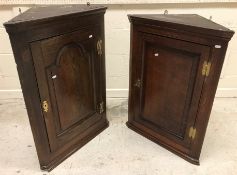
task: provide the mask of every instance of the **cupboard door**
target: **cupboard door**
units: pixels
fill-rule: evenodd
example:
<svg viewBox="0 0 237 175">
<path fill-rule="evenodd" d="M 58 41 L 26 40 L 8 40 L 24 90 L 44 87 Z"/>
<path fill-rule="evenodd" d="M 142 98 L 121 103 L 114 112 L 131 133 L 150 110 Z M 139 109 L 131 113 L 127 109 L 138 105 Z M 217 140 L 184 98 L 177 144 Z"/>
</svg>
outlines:
<svg viewBox="0 0 237 175">
<path fill-rule="evenodd" d="M 208 61 L 210 48 L 206 46 L 156 35 L 139 32 L 133 35 L 138 37 L 134 39 L 133 45 L 131 65 L 130 84 L 129 117 L 128 126 L 134 127 L 147 137 L 152 138 L 162 144 L 175 149 L 184 153 L 189 153 L 192 146 L 192 139 L 195 134 L 195 124 L 198 112 L 199 101 L 201 94 L 204 81 L 204 77 L 202 73 L 203 64 Z"/>
<path fill-rule="evenodd" d="M 105 103 L 102 97 L 103 91 L 100 87 L 102 82 L 101 65 L 101 54 L 98 54 L 96 49 L 98 44 L 102 47 L 101 42 L 96 41 L 100 41 L 99 34 L 92 29 L 85 29 L 62 35 L 57 36 L 31 43 L 31 48 L 37 80 L 42 107 L 42 111 L 46 125 L 49 142 L 50 151 L 54 152 L 62 149 L 66 149 L 89 135 L 93 134 L 95 129 L 102 123 L 106 121 L 104 113 L 104 107 Z"/>
</svg>

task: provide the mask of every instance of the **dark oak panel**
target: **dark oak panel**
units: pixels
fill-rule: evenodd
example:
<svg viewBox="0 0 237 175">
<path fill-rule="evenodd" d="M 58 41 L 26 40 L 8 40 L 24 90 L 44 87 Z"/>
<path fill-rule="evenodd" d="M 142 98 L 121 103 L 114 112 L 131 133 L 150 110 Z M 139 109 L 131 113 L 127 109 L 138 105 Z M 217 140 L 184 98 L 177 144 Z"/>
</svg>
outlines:
<svg viewBox="0 0 237 175">
<path fill-rule="evenodd" d="M 221 65 L 217 65 L 216 60 L 223 60 L 218 63 L 222 65 L 227 44 L 234 32 L 197 15 L 130 15 L 129 17 L 131 24 L 131 45 L 130 68 L 129 103 L 129 114 L 127 125 L 135 131 L 167 148 L 178 155 L 194 164 L 199 164 L 199 158 L 215 92 L 221 69 Z M 214 30 L 218 30 L 216 33 L 212 33 Z M 215 84 L 210 85 L 211 82 L 215 82 Z M 218 51 L 220 55 L 217 56 Z"/>
<path fill-rule="evenodd" d="M 89 58 L 83 50 L 83 46 L 75 43 L 69 43 L 62 48 L 59 52 L 56 59 L 56 64 L 49 68 L 49 73 L 48 75 L 49 79 L 52 79 L 52 87 L 55 91 L 55 96 L 57 103 L 58 110 L 60 121 L 61 129 L 64 130 L 79 121 L 83 119 L 90 114 L 95 111 L 95 107 L 93 98 L 92 79 L 90 75 L 90 71 Z"/>
<path fill-rule="evenodd" d="M 22 89 L 38 155 L 41 169 L 50 171 L 52 169 L 78 149 L 80 148 L 97 135 L 108 126 L 108 122 L 106 118 L 105 83 L 104 27 L 104 14 L 107 7 L 77 5 L 73 6 L 53 6 L 35 7 L 4 24 L 9 34 L 17 66 Z"/>
<path fill-rule="evenodd" d="M 38 84 L 42 87 L 39 89 L 42 101 L 40 103 L 48 102 L 50 110 L 46 113 L 44 113 L 50 143 L 51 151 L 55 150 L 64 145 L 68 144 L 68 142 L 84 131 L 100 119 L 102 117 L 97 114 L 96 107 L 100 102 L 100 92 L 96 90 L 96 86 L 94 80 L 100 79 L 99 74 L 96 74 L 96 66 L 97 62 L 96 49 L 94 45 L 96 42 L 94 36 L 96 35 L 92 28 L 88 30 L 81 30 L 71 33 L 32 43 L 31 46 L 33 58 L 34 60 Z M 44 83 L 48 81 L 48 85 Z"/>
<path fill-rule="evenodd" d="M 145 50 L 144 57 L 147 60 L 144 60 L 144 81 L 143 85 L 142 114 L 143 118 L 153 123 L 160 128 L 183 139 L 187 121 L 188 110 L 194 85 L 194 77 L 196 76 L 197 70 L 196 69 L 199 62 L 199 56 L 188 52 L 167 47 L 163 48 L 151 43 L 147 43 L 144 49 Z"/>
<path fill-rule="evenodd" d="M 197 73 L 201 71 L 204 60 L 208 59 L 209 55 L 209 47 L 187 42 L 144 33 L 140 34 L 141 47 L 143 48 L 141 53 L 139 53 L 141 61 L 141 71 L 137 71 L 139 74 L 136 79 L 141 80 L 141 87 L 135 96 L 141 96 L 139 100 L 140 102 L 140 108 L 135 117 L 135 121 L 143 124 L 147 127 L 154 130 L 179 145 L 179 149 L 185 152 L 189 152 L 190 145 L 189 130 L 190 127 L 195 125 L 196 115 L 199 101 L 197 97 L 200 96 L 204 78 L 204 77 Z M 135 61 L 138 65 L 139 57 L 136 57 Z"/>
</svg>

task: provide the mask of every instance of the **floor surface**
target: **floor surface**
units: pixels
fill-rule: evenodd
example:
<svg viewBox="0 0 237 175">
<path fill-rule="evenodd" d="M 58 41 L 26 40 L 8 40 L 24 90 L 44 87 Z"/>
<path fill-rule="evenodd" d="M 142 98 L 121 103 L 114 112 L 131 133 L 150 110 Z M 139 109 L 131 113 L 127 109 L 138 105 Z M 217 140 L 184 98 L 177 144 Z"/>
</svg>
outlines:
<svg viewBox="0 0 237 175">
<path fill-rule="evenodd" d="M 49 173 L 40 170 L 33 140 L 25 108 L 23 99 L 12 99 L 0 100 L 0 175 L 48 175 L 119 175 L 237 175 L 237 98 L 217 98 L 215 100 L 200 159 L 201 166 L 196 166 L 189 163 L 156 144 L 127 128 L 125 124 L 127 120 L 127 102 L 123 99 L 108 100 L 108 110 L 107 114 L 111 126 Z"/>
</svg>

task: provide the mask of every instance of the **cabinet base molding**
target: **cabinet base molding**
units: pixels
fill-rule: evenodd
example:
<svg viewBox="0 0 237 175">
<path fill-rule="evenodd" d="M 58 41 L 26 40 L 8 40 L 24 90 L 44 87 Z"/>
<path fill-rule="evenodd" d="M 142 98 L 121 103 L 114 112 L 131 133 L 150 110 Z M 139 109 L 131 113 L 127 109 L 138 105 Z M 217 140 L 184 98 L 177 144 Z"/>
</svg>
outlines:
<svg viewBox="0 0 237 175">
<path fill-rule="evenodd" d="M 157 138 L 145 131 L 141 128 L 140 128 L 132 123 L 128 121 L 129 122 L 126 122 L 127 127 L 132 130 L 148 139 L 158 144 L 168 150 L 180 157 L 189 162 L 195 165 L 200 165 L 199 160 L 200 159 L 198 159 L 191 157 L 188 155 L 178 150 L 163 142 L 162 142 Z"/>
</svg>

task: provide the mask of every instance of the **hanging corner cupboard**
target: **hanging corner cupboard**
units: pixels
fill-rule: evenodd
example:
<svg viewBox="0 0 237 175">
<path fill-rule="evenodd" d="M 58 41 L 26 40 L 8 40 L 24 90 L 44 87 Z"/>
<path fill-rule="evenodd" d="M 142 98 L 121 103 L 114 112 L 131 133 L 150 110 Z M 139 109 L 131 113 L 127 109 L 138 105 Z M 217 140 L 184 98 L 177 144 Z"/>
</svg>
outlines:
<svg viewBox="0 0 237 175">
<path fill-rule="evenodd" d="M 106 118 L 105 79 L 104 29 L 104 14 L 107 7 L 99 6 L 75 5 L 57 5 L 55 6 L 40 6 L 34 7 L 12 19 L 4 24 L 9 35 L 14 54 L 16 64 L 32 131 L 37 151 L 41 169 L 49 171 L 74 152 L 92 139 L 108 126 L 108 122 Z"/>
<path fill-rule="evenodd" d="M 218 83 L 228 43 L 235 32 L 195 14 L 166 14 L 164 15 L 129 15 L 129 19 L 131 23 L 130 78 L 129 89 L 129 114 L 127 125 L 128 127 L 171 151 L 194 164 L 199 164 L 199 160 L 201 149 Z"/>
</svg>

